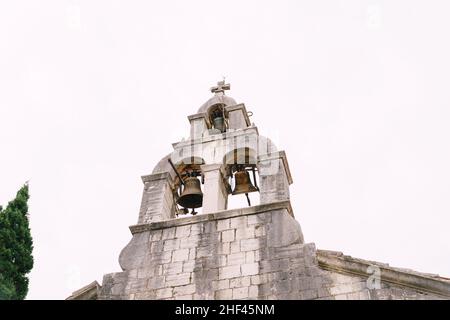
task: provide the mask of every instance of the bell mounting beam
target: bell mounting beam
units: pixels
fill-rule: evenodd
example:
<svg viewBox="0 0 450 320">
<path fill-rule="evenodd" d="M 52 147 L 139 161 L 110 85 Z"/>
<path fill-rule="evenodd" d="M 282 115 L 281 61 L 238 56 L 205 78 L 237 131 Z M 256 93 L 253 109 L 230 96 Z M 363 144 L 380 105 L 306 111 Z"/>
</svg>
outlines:
<svg viewBox="0 0 450 320">
<path fill-rule="evenodd" d="M 170 158 L 169 157 L 168 161 L 177 175 L 181 183 L 182 184 L 184 185 L 185 184 L 181 176 L 174 165 Z"/>
</svg>

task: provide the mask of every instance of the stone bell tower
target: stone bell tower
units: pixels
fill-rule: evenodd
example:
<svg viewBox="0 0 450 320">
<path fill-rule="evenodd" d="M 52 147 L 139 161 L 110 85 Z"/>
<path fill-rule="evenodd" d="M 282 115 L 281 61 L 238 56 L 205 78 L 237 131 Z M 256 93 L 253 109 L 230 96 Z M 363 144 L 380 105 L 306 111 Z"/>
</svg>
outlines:
<svg viewBox="0 0 450 320">
<path fill-rule="evenodd" d="M 190 127 L 189 138 L 173 144 L 173 151 L 158 163 L 151 174 L 142 177 L 144 188 L 137 224 L 130 227 L 132 238 L 120 254 L 119 261 L 122 271 L 104 275 L 102 286 L 95 282 L 75 292 L 67 299 L 431 299 L 450 298 L 450 279 L 391 267 L 385 264 L 353 258 L 337 252 L 316 249 L 314 243 L 305 243 L 299 223 L 295 220 L 290 201 L 289 186 L 293 183 L 285 151 L 278 151 L 270 139 L 259 135 L 257 127 L 251 123 L 246 107 L 225 94 L 231 86 L 222 81 L 210 90 L 214 94 L 195 114 L 188 116 Z M 247 197 L 248 205 L 237 209 L 228 209 L 229 197 Z M 259 196 L 259 204 L 250 203 L 249 193 Z"/>
<path fill-rule="evenodd" d="M 236 103 L 234 99 L 224 94 L 231 86 L 222 81 L 210 90 L 214 94 L 195 114 L 188 116 L 190 127 L 189 138 L 173 144 L 174 151 L 159 162 L 150 175 L 143 176 L 144 189 L 137 224 L 130 227 L 133 238 L 121 252 L 119 260 L 123 272 L 109 274 L 104 277 L 100 298 L 137 299 L 158 299 L 175 298 L 190 299 L 249 298 L 266 297 L 276 294 L 268 289 L 263 292 L 260 287 L 265 282 L 259 275 L 272 270 L 289 268 L 288 261 L 274 260 L 274 256 L 286 255 L 293 246 L 303 246 L 303 238 L 300 226 L 294 218 L 289 199 L 289 186 L 292 180 L 285 152 L 279 151 L 269 139 L 259 135 L 257 127 L 250 122 L 251 113 L 247 111 L 245 105 Z M 228 197 L 247 197 L 249 206 L 237 209 L 228 210 Z M 251 206 L 248 193 L 259 193 L 259 204 Z M 197 214 L 196 208 L 201 208 L 201 214 Z"/>
</svg>

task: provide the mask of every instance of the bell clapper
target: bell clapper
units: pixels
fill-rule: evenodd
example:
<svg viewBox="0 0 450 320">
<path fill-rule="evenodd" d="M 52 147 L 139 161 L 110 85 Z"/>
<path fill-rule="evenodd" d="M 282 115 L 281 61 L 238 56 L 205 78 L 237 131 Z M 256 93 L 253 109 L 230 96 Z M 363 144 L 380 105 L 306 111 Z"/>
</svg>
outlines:
<svg viewBox="0 0 450 320">
<path fill-rule="evenodd" d="M 255 167 L 252 167 L 253 179 L 254 184 L 256 189 L 257 189 L 258 192 L 259 190 L 259 188 L 257 183 L 256 172 Z"/>
<path fill-rule="evenodd" d="M 248 193 L 245 193 L 247 200 L 249 206 L 251 206 L 251 203 Z"/>
</svg>

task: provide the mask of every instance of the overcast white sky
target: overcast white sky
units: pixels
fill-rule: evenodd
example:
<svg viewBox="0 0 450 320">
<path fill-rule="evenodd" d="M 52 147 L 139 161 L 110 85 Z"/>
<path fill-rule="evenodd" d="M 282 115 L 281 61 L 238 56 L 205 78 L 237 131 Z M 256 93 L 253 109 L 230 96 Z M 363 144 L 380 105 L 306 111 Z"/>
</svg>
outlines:
<svg viewBox="0 0 450 320">
<path fill-rule="evenodd" d="M 131 238 L 128 225 L 136 224 L 143 186 L 139 176 L 149 174 L 160 159 L 172 150 L 170 145 L 189 134 L 188 115 L 196 113 L 200 105 L 210 97 L 209 88 L 225 75 L 231 84 L 229 95 L 246 105 L 261 134 L 274 138 L 279 148 L 286 151 L 294 180 L 291 195 L 296 218 L 300 222 L 307 242 L 315 242 L 318 248 L 342 251 L 350 255 L 450 277 L 450 147 L 450 89 L 449 1 L 364 1 L 297 1 L 54 1 L 1 1 L 0 9 L 0 203 L 6 204 L 25 181 L 30 180 L 30 218 L 35 247 L 35 266 L 31 274 L 29 299 L 63 299 L 76 289 L 97 279 L 101 284 L 103 274 L 119 271 L 118 254 Z"/>
</svg>

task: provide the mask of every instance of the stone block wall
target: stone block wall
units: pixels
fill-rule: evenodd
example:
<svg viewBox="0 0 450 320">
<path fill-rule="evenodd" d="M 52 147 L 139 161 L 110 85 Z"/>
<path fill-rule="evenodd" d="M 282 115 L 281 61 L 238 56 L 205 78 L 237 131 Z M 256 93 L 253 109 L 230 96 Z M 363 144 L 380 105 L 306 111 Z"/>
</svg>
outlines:
<svg viewBox="0 0 450 320">
<path fill-rule="evenodd" d="M 443 296 L 420 291 L 405 287 L 393 285 L 382 281 L 379 288 L 370 288 L 367 282 L 367 278 L 359 276 L 342 274 L 335 272 L 325 271 L 324 275 L 328 280 L 320 291 L 317 298 L 321 300 L 426 300 L 430 299 L 434 300 L 445 299 Z"/>
<path fill-rule="evenodd" d="M 431 299 L 439 299 L 439 295 L 428 294 L 411 289 L 384 283 L 377 289 L 368 289 L 366 276 L 342 274 L 332 270 L 325 270 L 319 266 L 317 251 L 313 243 L 305 244 L 299 223 L 292 217 L 289 200 L 269 204 L 208 214 L 137 225 L 130 227 L 134 237 L 120 255 L 120 263 L 124 271 L 105 275 L 98 299 Z"/>
<path fill-rule="evenodd" d="M 192 299 L 228 299 L 271 298 L 278 292 L 285 292 L 287 283 L 283 277 L 283 272 L 291 271 L 309 262 L 304 259 L 304 251 L 311 250 L 311 245 L 304 245 L 300 227 L 291 215 L 289 201 L 221 212 L 139 225 L 132 227 L 133 238 L 122 252 L 119 260 L 124 272 L 105 275 L 100 297 L 104 299 L 165 299 L 169 298 Z"/>
</svg>

